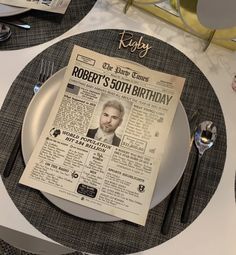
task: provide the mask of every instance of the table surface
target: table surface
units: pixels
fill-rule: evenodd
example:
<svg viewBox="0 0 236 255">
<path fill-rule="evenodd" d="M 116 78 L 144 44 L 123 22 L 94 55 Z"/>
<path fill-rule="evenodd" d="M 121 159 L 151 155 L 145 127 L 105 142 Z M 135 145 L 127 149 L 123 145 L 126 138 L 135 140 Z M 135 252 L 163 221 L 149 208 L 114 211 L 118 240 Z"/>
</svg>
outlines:
<svg viewBox="0 0 236 255">
<path fill-rule="evenodd" d="M 138 254 L 149 254 L 160 253 L 166 255 L 175 253 L 188 254 L 236 254 L 235 240 L 236 228 L 236 213 L 234 188 L 235 180 L 235 148 L 236 136 L 234 132 L 236 122 L 234 111 L 236 104 L 236 94 L 231 87 L 232 80 L 236 72 L 236 53 L 211 44 L 207 51 L 203 53 L 204 42 L 197 38 L 163 22 L 135 8 L 131 7 L 125 16 L 122 12 L 124 2 L 117 0 L 98 0 L 91 12 L 78 24 L 66 33 L 47 43 L 26 49 L 14 51 L 0 51 L 0 59 L 5 61 L 0 61 L 0 104 L 2 104 L 11 85 L 15 78 L 28 62 L 44 49 L 63 38 L 83 32 L 97 29 L 112 28 L 132 30 L 148 34 L 167 42 L 181 51 L 193 61 L 207 77 L 219 99 L 224 114 L 227 133 L 227 154 L 224 171 L 219 185 L 215 193 L 210 202 L 198 218 L 186 229 L 178 235 L 161 245 Z M 0 225 L 35 236 L 44 240 L 51 241 L 46 236 L 34 229 L 16 209 L 9 198 L 1 180 L 0 181 L 1 196 L 4 210 L 0 211 Z M 8 221 L 10 215 L 11 221 Z M 2 234 L 0 230 L 0 239 Z"/>
<path fill-rule="evenodd" d="M 11 17 L 9 21 L 13 18 L 13 20 L 20 20 L 26 24 L 30 24 L 31 28 L 29 30 L 21 29 L 15 26 L 9 25 L 11 29 L 12 34 L 10 38 L 6 41 L 0 44 L 0 50 L 13 50 L 22 49 L 42 44 L 55 38 L 61 35 L 70 29 L 82 20 L 89 12 L 95 4 L 96 0 L 71 0 L 71 1 L 64 15 L 60 14 L 51 12 L 43 12 L 39 10 L 30 10 L 21 14 Z"/>
</svg>

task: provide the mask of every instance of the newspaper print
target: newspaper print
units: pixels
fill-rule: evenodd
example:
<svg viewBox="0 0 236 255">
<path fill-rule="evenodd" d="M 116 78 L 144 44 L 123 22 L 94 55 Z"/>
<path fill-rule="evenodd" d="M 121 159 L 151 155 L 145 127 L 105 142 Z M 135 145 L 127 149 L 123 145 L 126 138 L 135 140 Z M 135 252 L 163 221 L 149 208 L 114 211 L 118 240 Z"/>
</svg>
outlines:
<svg viewBox="0 0 236 255">
<path fill-rule="evenodd" d="M 3 4 L 19 7 L 22 7 L 31 9 L 35 9 L 39 10 L 52 12 L 64 14 L 71 0 L 0 0 L 0 3 Z"/>
<path fill-rule="evenodd" d="M 21 178 L 20 183 L 94 209 L 141 225 L 145 224 L 164 148 L 184 83 L 183 78 L 151 70 L 131 62 L 120 60 L 97 53 L 90 50 L 75 46 L 56 100 L 42 134 Z M 100 134 L 106 134 L 105 138 Z"/>
</svg>

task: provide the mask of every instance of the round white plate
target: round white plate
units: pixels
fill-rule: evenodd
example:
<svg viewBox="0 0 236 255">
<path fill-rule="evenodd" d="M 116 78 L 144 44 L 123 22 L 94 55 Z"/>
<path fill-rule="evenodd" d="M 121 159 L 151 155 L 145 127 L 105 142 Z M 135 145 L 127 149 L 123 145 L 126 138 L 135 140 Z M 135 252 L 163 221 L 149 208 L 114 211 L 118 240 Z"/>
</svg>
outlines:
<svg viewBox="0 0 236 255">
<path fill-rule="evenodd" d="M 189 152 L 190 134 L 187 116 L 181 102 L 179 102 L 170 132 L 167 144 L 160 168 L 158 177 L 151 204 L 151 208 L 160 203 L 163 199 L 167 197 L 182 176 L 188 158 Z M 65 71 L 65 67 L 56 73 L 42 85 L 39 91 L 33 98 L 27 109 L 24 120 L 22 130 L 22 150 L 25 163 L 27 163 L 41 133 L 56 97 L 59 88 L 60 82 L 63 78 Z M 106 214 L 64 199 L 55 196 L 44 192 L 42 192 L 47 199 L 51 201 L 54 205 L 71 214 L 85 219 L 97 221 L 115 221 L 120 220 L 119 218 Z"/>
<path fill-rule="evenodd" d="M 3 4 L 0 4 L 0 17 L 6 17 L 15 15 L 23 13 L 30 10 L 30 9 L 20 7 L 16 7 Z"/>
</svg>

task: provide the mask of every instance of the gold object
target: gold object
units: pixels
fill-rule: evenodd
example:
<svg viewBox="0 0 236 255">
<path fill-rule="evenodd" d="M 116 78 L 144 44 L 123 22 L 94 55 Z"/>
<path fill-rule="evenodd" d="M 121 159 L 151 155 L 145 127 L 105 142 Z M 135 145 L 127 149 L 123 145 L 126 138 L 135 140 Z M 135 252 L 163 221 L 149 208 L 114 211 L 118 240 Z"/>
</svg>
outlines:
<svg viewBox="0 0 236 255">
<path fill-rule="evenodd" d="M 199 21 L 198 17 L 196 13 L 197 7 L 197 1 L 199 0 L 190 0 L 192 1 L 186 0 L 178 0 L 177 3 L 177 10 L 180 15 L 180 17 L 185 25 L 188 29 L 190 31 L 194 34 L 203 38 L 206 39 L 208 38 L 211 32 L 211 29 L 204 27 Z"/>
<path fill-rule="evenodd" d="M 218 29 L 216 32 L 215 38 L 220 39 L 232 39 L 236 38 L 236 27 L 231 27 L 233 28 L 225 29 Z"/>
<path fill-rule="evenodd" d="M 124 8 L 124 13 L 126 13 L 128 9 L 132 4 L 133 6 L 133 3 L 140 4 L 154 4 L 159 3 L 164 1 L 166 0 L 126 0 L 127 3 L 126 4 Z"/>
<path fill-rule="evenodd" d="M 177 5 L 177 9 L 180 14 L 180 16 L 183 21 L 183 23 L 187 26 L 189 30 L 191 30 L 197 35 L 204 38 L 209 36 L 209 35 L 212 31 L 213 30 L 202 25 L 198 18 L 197 13 L 197 4 L 198 0 L 190 0 L 192 1 L 186 0 L 173 0 L 175 1 Z M 234 28 L 218 29 L 216 30 L 214 34 L 214 38 L 228 40 L 235 38 L 236 38 L 236 27 L 232 27 Z"/>
<path fill-rule="evenodd" d="M 127 0 L 127 2 L 124 8 L 124 13 L 127 13 L 128 8 L 133 4 L 133 0 Z"/>
<path fill-rule="evenodd" d="M 146 4 L 155 3 L 161 2 L 164 0 L 133 0 L 134 2 L 142 4 Z"/>
<path fill-rule="evenodd" d="M 125 0 L 128 1 L 126 5 L 130 2 L 135 6 L 150 13 L 159 18 L 173 25 L 202 39 L 206 40 L 205 51 L 211 42 L 218 45 L 232 50 L 236 50 L 236 39 L 235 41 L 232 39 L 236 38 L 236 27 L 225 29 L 218 29 L 216 30 L 203 26 L 200 22 L 197 16 L 196 10 L 198 0 L 168 0 L 171 7 L 179 13 L 179 17 L 161 8 L 154 4 L 143 4 L 146 3 L 151 2 L 151 0 Z M 152 1 L 155 2 L 163 2 L 161 1 Z"/>
<path fill-rule="evenodd" d="M 164 1 L 166 0 L 133 0 L 133 2 L 140 4 L 152 4 L 159 3 Z"/>
<path fill-rule="evenodd" d="M 203 50 L 204 51 L 206 51 L 210 44 L 215 34 L 216 30 L 212 30 L 212 31 L 209 37 Z"/>
</svg>

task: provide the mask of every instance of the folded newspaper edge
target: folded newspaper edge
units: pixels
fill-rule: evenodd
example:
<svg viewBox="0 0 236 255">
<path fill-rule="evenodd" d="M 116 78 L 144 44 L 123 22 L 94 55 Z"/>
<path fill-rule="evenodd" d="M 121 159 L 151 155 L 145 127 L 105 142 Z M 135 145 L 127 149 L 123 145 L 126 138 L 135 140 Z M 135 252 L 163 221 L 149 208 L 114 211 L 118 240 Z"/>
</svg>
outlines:
<svg viewBox="0 0 236 255">
<path fill-rule="evenodd" d="M 184 78 L 152 70 L 143 66 L 104 55 L 75 45 L 67 69 L 48 119 L 42 133 L 21 177 L 20 183 L 31 187 L 88 207 L 141 225 L 145 224 L 165 145 L 184 84 Z"/>
<path fill-rule="evenodd" d="M 11 6 L 20 7 L 32 9 L 37 9 L 37 10 L 53 12 L 63 14 L 65 13 L 68 6 L 71 0 L 40 0 L 36 1 L 18 0 L 0 0 L 0 3 L 3 4 L 9 5 Z"/>
</svg>

